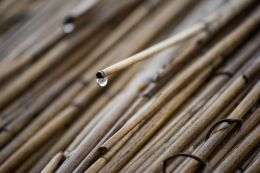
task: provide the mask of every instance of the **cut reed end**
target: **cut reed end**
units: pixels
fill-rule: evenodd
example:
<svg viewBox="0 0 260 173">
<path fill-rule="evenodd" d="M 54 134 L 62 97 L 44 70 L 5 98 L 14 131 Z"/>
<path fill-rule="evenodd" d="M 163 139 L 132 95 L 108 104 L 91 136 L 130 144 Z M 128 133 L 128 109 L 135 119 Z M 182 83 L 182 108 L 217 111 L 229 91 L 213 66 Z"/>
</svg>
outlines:
<svg viewBox="0 0 260 173">
<path fill-rule="evenodd" d="M 75 23 L 74 25 L 75 18 L 72 16 L 69 16 L 65 17 L 65 18 L 63 22 L 63 32 L 65 33 L 69 33 L 73 32 L 75 28 Z"/>
<path fill-rule="evenodd" d="M 102 71 L 98 71 L 96 74 L 96 78 L 105 78 L 106 76 L 104 72 Z"/>
<path fill-rule="evenodd" d="M 103 146 L 102 146 L 98 148 L 98 152 L 100 155 L 104 155 L 108 150 L 109 149 Z"/>
</svg>

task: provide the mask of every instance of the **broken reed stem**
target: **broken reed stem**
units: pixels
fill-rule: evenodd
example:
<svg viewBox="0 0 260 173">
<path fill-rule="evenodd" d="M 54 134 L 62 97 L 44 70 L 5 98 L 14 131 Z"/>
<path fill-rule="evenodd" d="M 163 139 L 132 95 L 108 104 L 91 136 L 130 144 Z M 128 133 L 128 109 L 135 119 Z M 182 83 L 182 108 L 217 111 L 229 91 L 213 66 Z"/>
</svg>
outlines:
<svg viewBox="0 0 260 173">
<path fill-rule="evenodd" d="M 134 64 L 144 60 L 168 48 L 186 40 L 189 39 L 200 32 L 210 30 L 212 26 L 213 28 L 216 22 L 217 23 L 221 23 L 222 17 L 223 16 L 225 16 L 225 10 L 224 13 L 220 10 L 216 12 L 214 12 L 201 22 L 198 23 L 180 32 L 175 35 L 148 48 L 126 59 L 106 68 L 101 70 L 96 74 L 96 78 L 100 79 L 105 78 L 110 75 L 114 73 L 120 72 L 120 71 L 133 65 Z M 235 9 L 241 5 L 240 3 L 236 4 L 229 4 L 227 11 L 230 11 L 231 9 Z"/>
<path fill-rule="evenodd" d="M 113 65 L 98 72 L 96 75 L 97 78 L 104 78 L 113 73 L 115 73 L 120 71 L 136 63 L 144 60 L 151 56 L 156 54 L 162 51 L 167 48 L 179 43 L 190 38 L 199 32 L 203 29 L 205 29 L 206 24 L 204 23 L 200 23 L 198 24 L 193 26 L 188 29 L 185 30 L 180 33 L 161 42 L 151 47 L 132 56 L 120 62 Z"/>
</svg>

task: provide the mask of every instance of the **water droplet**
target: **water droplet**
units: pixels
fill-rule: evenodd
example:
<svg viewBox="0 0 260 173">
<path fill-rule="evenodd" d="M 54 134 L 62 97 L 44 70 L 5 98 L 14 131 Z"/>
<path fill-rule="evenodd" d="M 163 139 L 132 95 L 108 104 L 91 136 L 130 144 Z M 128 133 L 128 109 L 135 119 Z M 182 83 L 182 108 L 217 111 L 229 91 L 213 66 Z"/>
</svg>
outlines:
<svg viewBox="0 0 260 173">
<path fill-rule="evenodd" d="M 102 87 L 106 86 L 108 82 L 108 78 L 106 77 L 104 78 L 96 78 L 96 81 L 98 85 Z"/>
<path fill-rule="evenodd" d="M 71 33 L 74 29 L 75 28 L 74 24 L 70 23 L 68 23 L 64 25 L 63 30 L 65 33 Z"/>
</svg>

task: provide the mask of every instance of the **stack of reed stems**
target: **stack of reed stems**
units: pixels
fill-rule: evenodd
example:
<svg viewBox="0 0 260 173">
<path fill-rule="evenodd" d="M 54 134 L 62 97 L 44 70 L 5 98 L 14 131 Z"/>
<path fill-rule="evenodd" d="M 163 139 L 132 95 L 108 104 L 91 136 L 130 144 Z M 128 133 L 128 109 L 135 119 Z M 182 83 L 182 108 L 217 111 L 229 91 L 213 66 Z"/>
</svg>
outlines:
<svg viewBox="0 0 260 173">
<path fill-rule="evenodd" d="M 218 1 L 198 0 L 130 0 L 126 1 L 116 0 L 79 0 L 73 1 L 65 0 L 29 1 L 1 0 L 0 5 L 0 15 L 2 19 L 0 26 L 0 173 L 17 172 L 74 173 L 155 172 L 174 172 L 178 173 L 207 172 L 226 173 L 240 171 L 256 173 L 260 170 L 260 129 L 259 125 L 260 119 L 260 3 L 256 0 L 222 0 Z"/>
</svg>

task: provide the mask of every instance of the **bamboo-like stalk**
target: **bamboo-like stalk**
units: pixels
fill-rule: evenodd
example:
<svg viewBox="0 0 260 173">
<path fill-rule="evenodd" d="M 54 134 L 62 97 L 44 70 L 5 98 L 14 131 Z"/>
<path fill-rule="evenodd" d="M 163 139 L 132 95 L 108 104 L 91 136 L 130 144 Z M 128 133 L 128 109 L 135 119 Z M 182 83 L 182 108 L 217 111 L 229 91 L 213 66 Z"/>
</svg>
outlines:
<svg viewBox="0 0 260 173">
<path fill-rule="evenodd" d="M 250 164 L 254 162 L 256 159 L 257 158 L 259 157 L 259 149 L 257 146 L 256 148 L 252 153 L 251 151 L 251 155 L 247 156 L 244 162 L 241 164 L 240 165 L 237 169 L 238 170 L 244 171 L 244 170 L 248 168 Z"/>
<path fill-rule="evenodd" d="M 41 172 L 42 173 L 51 173 L 55 171 L 58 167 L 58 166 L 63 159 L 64 161 L 64 157 L 63 153 L 60 152 L 56 154 L 44 168 Z"/>
<path fill-rule="evenodd" d="M 203 22 L 193 26 L 185 30 L 180 33 L 152 46 L 153 47 L 147 48 L 147 49 L 132 56 L 122 61 L 104 69 L 98 72 L 96 75 L 97 78 L 104 78 L 113 73 L 115 73 L 121 71 L 126 68 L 136 63 L 144 60 L 166 49 L 167 48 L 177 44 L 186 40 L 197 34 L 206 28 L 207 24 Z M 212 19 L 213 21 L 217 19 L 217 17 L 216 17 Z"/>
<path fill-rule="evenodd" d="M 113 149 L 108 152 L 103 156 L 98 159 L 93 165 L 84 171 L 83 169 L 82 171 L 82 168 L 78 170 L 78 171 L 86 173 L 94 172 L 93 173 L 100 171 L 104 165 L 108 162 L 108 160 L 112 158 L 115 153 L 123 146 L 132 135 L 134 135 L 135 131 L 136 133 L 138 129 L 139 129 L 142 124 L 141 122 L 139 125 L 135 127 L 132 131 L 122 138 L 122 140 L 113 147 Z"/>
<path fill-rule="evenodd" d="M 238 165 L 255 147 L 259 146 L 260 136 L 260 126 L 256 126 L 256 127 L 242 142 L 237 148 L 233 150 L 223 162 L 216 168 L 214 172 L 219 173 L 224 173 L 232 171 L 236 170 L 235 169 Z"/>
<path fill-rule="evenodd" d="M 260 159 L 258 156 L 257 160 L 256 160 L 249 166 L 250 167 L 246 169 L 245 172 L 246 173 L 252 173 L 257 172 L 260 168 Z"/>
<path fill-rule="evenodd" d="M 215 12 L 201 22 L 198 23 L 179 33 L 160 42 L 155 45 L 140 52 L 122 61 L 115 64 L 104 69 L 99 71 L 96 75 L 97 79 L 100 79 L 105 78 L 113 73 L 119 72 L 120 71 L 136 63 L 144 60 L 168 48 L 186 40 L 199 33 L 200 32 L 208 30 L 210 27 L 210 25 L 214 25 L 216 23 L 222 22 L 222 16 L 223 16 L 227 15 L 220 10 L 217 12 Z M 230 11 L 231 9 L 235 9 L 239 7 L 240 7 L 242 3 L 244 6 L 244 4 L 243 0 L 237 4 L 233 4 L 228 6 L 229 9 L 225 10 Z"/>
<path fill-rule="evenodd" d="M 49 138 L 60 129 L 70 123 L 76 115 L 82 111 L 77 105 L 81 105 L 83 103 L 87 103 L 87 101 L 81 99 L 89 99 L 89 101 L 96 95 L 98 91 L 97 89 L 95 93 L 89 93 L 87 89 L 86 92 L 82 93 L 79 97 L 78 96 L 74 102 L 69 102 L 70 106 L 66 109 L 61 112 L 46 126 L 45 126 L 32 137 L 33 140 L 31 140 L 26 143 L 8 159 L 12 160 L 10 162 L 10 163 L 14 162 L 14 165 L 17 164 L 22 161 L 22 157 L 23 159 L 27 155 L 22 153 L 30 153 L 37 149 L 39 146 L 43 144 L 45 140 Z M 13 164 L 10 165 L 10 169 L 11 169 L 15 168 L 12 166 Z M 8 164 L 7 165 L 9 164 L 8 161 L 4 163 Z"/>
<path fill-rule="evenodd" d="M 125 145 L 123 150 L 118 152 L 112 162 L 111 160 L 106 166 L 106 170 L 110 169 L 112 167 L 117 167 L 114 165 L 123 164 L 124 164 L 125 159 L 129 159 L 129 154 L 131 158 L 131 154 L 132 155 L 137 151 L 140 149 L 136 148 L 137 145 L 138 147 L 142 146 L 138 143 L 142 142 L 144 137 L 142 137 L 147 135 L 143 135 L 149 131 L 150 131 L 149 129 L 154 127 L 152 126 L 148 126 L 149 122 L 145 122 L 147 123 L 147 127 L 150 127 L 146 129 L 145 128 L 142 135 L 139 135 L 139 138 L 135 138 L 130 141 L 129 142 L 126 146 Z M 121 172 L 143 172 L 144 170 L 137 171 L 132 169 L 122 169 Z M 135 163 L 140 162 L 138 161 L 132 161 Z M 117 159 L 120 158 L 120 160 Z M 163 134 L 165 134 L 164 132 Z M 137 167 L 139 167 L 138 165 Z M 174 117 L 174 114 L 173 115 Z"/>
<path fill-rule="evenodd" d="M 56 136 L 55 136 L 50 140 L 41 148 L 29 158 L 25 160 L 23 164 L 18 168 L 16 170 L 17 173 L 29 172 L 29 171 L 32 167 L 37 161 L 38 160 L 42 157 L 42 155 L 48 151 L 49 147 L 50 147 L 54 144 L 56 140 Z M 57 136 L 59 135 L 58 133 Z"/>
<path fill-rule="evenodd" d="M 96 87 L 96 84 L 92 83 L 90 87 L 85 89 L 81 94 L 77 96 L 73 102 L 70 101 L 72 100 L 68 100 L 68 103 L 70 103 L 69 107 L 68 107 L 57 115 L 48 125 L 43 128 L 33 137 L 34 139 L 29 141 L 22 146 L 16 153 L 9 158 L 11 160 L 10 163 L 14 162 L 14 165 L 19 163 L 22 159 L 24 157 L 27 155 L 22 153 L 30 153 L 37 149 L 37 147 L 38 147 L 43 144 L 43 142 L 56 132 L 59 129 L 65 126 L 81 111 L 75 104 L 76 102 L 76 105 L 86 104 L 92 100 L 98 93 L 101 89 Z M 83 82 L 77 83 L 83 86 L 78 86 L 81 88 L 85 85 L 81 83 Z M 14 169 L 13 164 L 10 165 L 10 169 Z M 73 91 L 72 94 L 75 94 L 75 91 Z M 9 161 L 5 162 L 8 166 L 8 162 Z M 92 92 L 89 92 L 89 90 L 92 90 Z M 14 157 L 12 159 L 12 156 L 16 156 Z M 57 111 L 57 109 L 54 110 Z"/>
<path fill-rule="evenodd" d="M 128 31 L 127 29 L 132 26 L 128 24 L 126 25 L 122 25 L 122 29 L 126 30 L 121 32 L 119 28 L 120 33 L 119 31 L 120 35 L 119 33 L 118 35 L 116 31 L 115 34 L 113 34 L 108 38 L 106 42 L 105 42 L 106 44 L 101 44 L 103 45 L 107 45 L 108 42 L 109 43 L 110 43 L 110 45 L 108 46 L 112 47 L 111 46 L 111 40 L 116 41 L 116 39 L 120 38 L 120 36 Z M 90 62 L 89 60 L 88 58 L 88 60 L 81 64 L 82 65 L 78 68 L 77 68 L 76 72 L 74 72 L 74 75 L 71 76 L 75 76 L 75 74 L 75 73 L 78 74 L 91 63 L 91 61 L 95 60 L 96 59 L 92 59 Z M 97 55 L 94 53 L 92 57 L 94 56 L 94 58 L 98 56 L 99 55 L 100 55 L 100 51 L 102 54 L 102 52 L 108 48 L 110 48 L 107 46 L 101 46 L 102 50 L 96 51 L 99 54 Z M 50 93 L 50 95 L 54 96 L 54 93 Z M 57 88 L 60 88 L 56 86 L 56 89 L 54 90 L 57 90 Z M 128 22 L 132 21 L 131 20 L 130 18 Z M 135 17 L 132 18 L 135 20 Z M 126 27 L 129 26 L 128 28 Z M 134 22 L 133 24 L 135 24 Z M 69 79 L 68 81 L 70 81 Z M 127 24 L 127 21 L 126 22 Z"/>
<path fill-rule="evenodd" d="M 17 165 L 25 158 L 26 158 L 26 153 L 32 153 L 32 152 L 35 148 L 35 147 L 39 145 L 39 143 L 45 141 L 49 136 L 48 132 L 50 129 L 55 131 L 62 126 L 66 125 L 69 121 L 72 121 L 72 117 L 66 117 L 66 115 L 72 112 L 77 112 L 77 109 L 70 108 L 66 113 L 65 111 L 61 117 L 57 117 L 44 128 L 39 131 L 35 136 L 31 138 L 31 140 L 26 143 L 19 149 L 1 165 L 0 172 L 6 172 L 5 169 L 8 170 L 14 170 Z M 59 121 L 64 117 L 65 117 L 67 118 L 62 121 Z M 40 141 L 39 139 L 40 137 Z"/>
<path fill-rule="evenodd" d="M 64 153 L 67 155 L 77 148 L 79 145 L 83 140 L 85 136 L 87 136 L 91 130 L 92 129 L 94 128 L 95 124 L 97 124 L 100 119 L 101 119 L 102 114 L 98 114 L 98 116 L 93 117 L 93 118 L 84 128 L 76 137 L 72 143 L 67 147 Z M 99 99 L 98 101 L 97 99 L 97 107 L 102 107 L 106 105 L 106 102 L 103 102 L 103 99 Z M 88 110 L 88 114 L 92 114 L 92 113 L 91 109 L 89 112 Z M 96 110 L 98 111 L 94 111 L 97 113 L 99 113 L 99 110 Z"/>
</svg>

